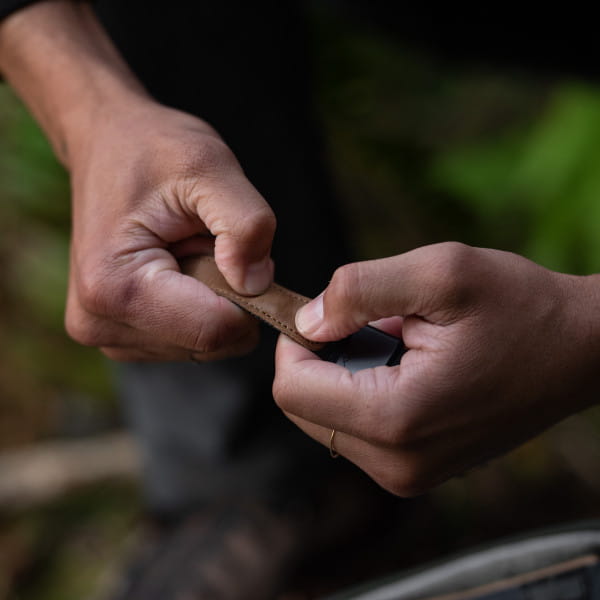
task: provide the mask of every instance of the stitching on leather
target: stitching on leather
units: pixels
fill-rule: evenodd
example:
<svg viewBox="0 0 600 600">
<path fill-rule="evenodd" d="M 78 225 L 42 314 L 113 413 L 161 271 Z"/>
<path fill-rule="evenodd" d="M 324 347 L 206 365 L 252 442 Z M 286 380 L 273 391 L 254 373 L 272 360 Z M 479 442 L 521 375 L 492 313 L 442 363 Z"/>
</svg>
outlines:
<svg viewBox="0 0 600 600">
<path fill-rule="evenodd" d="M 223 296 L 234 302 L 246 307 L 250 308 L 264 316 L 270 323 L 278 325 L 289 333 L 291 337 L 309 349 L 317 349 L 321 348 L 323 344 L 309 340 L 300 334 L 296 329 L 291 327 L 276 317 L 255 304 L 245 297 L 241 296 L 215 285 L 209 285 L 215 292 L 219 292 Z M 310 300 L 283 287 L 273 282 L 272 287 L 277 288 L 278 291 L 300 302 L 305 306 Z M 213 257 L 206 256 L 201 259 L 212 263 L 216 265 L 216 262 Z"/>
<path fill-rule="evenodd" d="M 261 314 L 273 323 L 277 324 L 291 334 L 291 336 L 297 341 L 301 341 L 303 345 L 309 348 L 320 348 L 322 344 L 318 342 L 313 342 L 302 336 L 299 332 L 271 314 L 255 304 L 240 296 L 238 296 L 220 287 L 214 286 L 212 289 L 229 299 L 244 306 L 248 307 Z M 306 304 L 306 300 L 299 298 Z"/>
<path fill-rule="evenodd" d="M 279 291 L 291 297 L 296 299 L 304 304 L 307 304 L 310 300 L 277 284 L 273 282 L 272 286 L 273 288 L 277 288 L 278 290 Z"/>
<path fill-rule="evenodd" d="M 271 287 L 276 288 L 281 292 L 291 297 L 296 299 L 306 305 L 310 300 L 305 297 L 290 290 L 274 282 Z M 207 256 L 200 259 L 210 262 L 216 266 L 216 262 L 213 257 Z M 268 314 L 267 312 L 263 314 Z"/>
</svg>

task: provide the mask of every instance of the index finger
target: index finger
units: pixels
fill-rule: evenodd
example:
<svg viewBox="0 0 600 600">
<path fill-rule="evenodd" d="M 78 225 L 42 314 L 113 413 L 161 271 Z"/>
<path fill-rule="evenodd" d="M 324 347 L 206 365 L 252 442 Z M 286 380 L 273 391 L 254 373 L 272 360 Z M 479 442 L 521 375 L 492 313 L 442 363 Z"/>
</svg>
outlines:
<svg viewBox="0 0 600 600">
<path fill-rule="evenodd" d="M 264 291 L 272 281 L 273 265 L 270 256 L 271 247 L 276 225 L 275 216 L 266 201 L 245 177 L 239 168 L 230 169 L 218 182 L 212 181 L 210 190 L 201 190 L 196 198 L 195 208 L 198 215 L 215 238 L 214 255 L 219 268 L 231 286 L 240 293 L 255 295 Z"/>
<path fill-rule="evenodd" d="M 318 359 L 314 354 L 282 335 L 279 339 L 276 351 L 276 369 L 273 391 L 275 401 L 282 410 L 319 425 L 341 431 L 362 439 L 379 443 L 389 437 L 397 428 L 397 414 L 401 408 L 402 387 L 401 366 L 391 367 L 382 366 L 353 373 L 341 366 Z"/>
</svg>

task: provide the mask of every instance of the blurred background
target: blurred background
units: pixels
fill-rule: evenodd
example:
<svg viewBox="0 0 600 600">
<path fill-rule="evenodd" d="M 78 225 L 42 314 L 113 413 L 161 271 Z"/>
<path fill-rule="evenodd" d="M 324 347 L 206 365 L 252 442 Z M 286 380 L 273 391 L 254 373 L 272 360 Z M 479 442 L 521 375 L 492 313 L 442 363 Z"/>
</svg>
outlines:
<svg viewBox="0 0 600 600">
<path fill-rule="evenodd" d="M 334 19 L 326 12 L 316 10 L 311 23 L 317 98 L 336 186 L 345 206 L 358 257 L 371 258 L 399 253 L 423 244 L 449 240 L 516 251 L 552 269 L 582 274 L 600 271 L 600 88 L 582 79 L 514 66 L 492 67 L 484 61 L 452 60 L 350 21 Z M 39 600 L 97 598 L 136 538 L 141 514 L 135 448 L 125 430 L 113 390 L 111 368 L 96 350 L 78 346 L 67 338 L 63 329 L 69 238 L 69 184 L 42 134 L 8 87 L 0 85 L 0 599 Z M 408 518 L 389 533 L 393 551 L 384 562 L 365 559 L 368 548 L 352 549 L 342 566 L 304 572 L 290 586 L 289 599 L 307 598 L 391 569 L 399 570 L 481 542 L 529 529 L 600 516 L 600 412 L 592 410 L 567 421 L 504 458 L 450 482 L 422 497 L 406 502 Z"/>
</svg>

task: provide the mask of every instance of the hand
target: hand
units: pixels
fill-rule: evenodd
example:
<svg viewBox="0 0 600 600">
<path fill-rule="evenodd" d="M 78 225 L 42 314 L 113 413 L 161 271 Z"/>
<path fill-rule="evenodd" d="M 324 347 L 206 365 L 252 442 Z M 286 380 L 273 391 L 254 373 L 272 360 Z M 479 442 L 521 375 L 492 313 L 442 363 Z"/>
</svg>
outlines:
<svg viewBox="0 0 600 600">
<path fill-rule="evenodd" d="M 151 99 L 104 32 L 90 4 L 57 0 L 35 3 L 18 11 L 0 23 L 0 70 L 29 107 L 48 136 L 59 158 L 71 172 L 73 196 L 73 232 L 66 328 L 74 339 L 84 344 L 98 346 L 111 358 L 122 360 L 160 360 L 215 359 L 249 350 L 258 338 L 255 320 L 193 279 L 181 274 L 176 259 L 194 253 L 212 253 L 228 282 L 240 293 L 255 294 L 265 290 L 273 277 L 269 253 L 275 226 L 274 214 L 254 187 L 249 183 L 230 150 L 206 123 L 189 115 L 159 105 Z"/>
<path fill-rule="evenodd" d="M 119 360 L 161 360 L 214 359 L 247 351 L 257 342 L 257 327 L 254 319 L 195 280 L 180 273 L 176 258 L 195 253 L 214 253 L 218 266 L 230 284 L 240 293 L 255 294 L 262 292 L 272 280 L 272 264 L 269 255 L 276 219 L 265 201 L 245 177 L 231 151 L 208 125 L 192 116 L 147 101 L 111 108 L 96 117 L 98 125 L 87 131 L 83 142 L 72 146 L 70 166 L 73 192 L 73 230 L 70 279 L 66 318 L 67 331 L 80 343 L 101 347 L 106 356 Z"/>
<path fill-rule="evenodd" d="M 287 416 L 312 437 L 327 447 L 334 427 L 336 450 L 361 468 L 383 487 L 401 496 L 414 495 L 510 449 L 562 419 L 596 402 L 600 318 L 597 298 L 600 285 L 596 277 L 578 277 L 552 272 L 514 254 L 447 243 L 421 248 L 396 257 L 344 266 L 336 272 L 325 292 L 297 313 L 297 326 L 305 336 L 318 341 L 338 340 L 379 318 L 381 328 L 400 328 L 408 350 L 398 366 L 363 370 L 353 374 L 339 366 L 318 360 L 313 354 L 281 335 L 276 358 L 275 399 Z"/>
</svg>

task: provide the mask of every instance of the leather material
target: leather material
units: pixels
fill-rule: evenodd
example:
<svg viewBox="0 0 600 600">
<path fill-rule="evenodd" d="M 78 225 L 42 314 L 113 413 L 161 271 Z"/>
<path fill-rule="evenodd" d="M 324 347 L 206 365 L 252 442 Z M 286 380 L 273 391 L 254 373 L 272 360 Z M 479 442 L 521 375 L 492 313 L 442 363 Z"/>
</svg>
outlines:
<svg viewBox="0 0 600 600">
<path fill-rule="evenodd" d="M 311 300 L 274 283 L 262 294 L 257 296 L 243 296 L 231 288 L 217 267 L 213 257 L 207 256 L 201 256 L 187 259 L 181 263 L 182 272 L 199 280 L 219 295 L 226 298 L 275 328 L 306 348 L 314 352 L 323 348 L 325 344 L 311 341 L 301 335 L 295 327 L 295 314 L 299 308 Z"/>
</svg>

